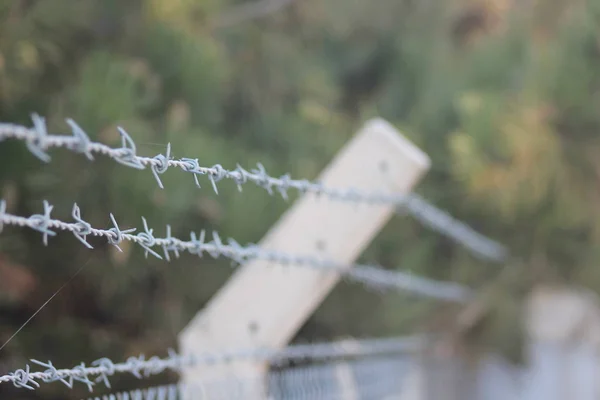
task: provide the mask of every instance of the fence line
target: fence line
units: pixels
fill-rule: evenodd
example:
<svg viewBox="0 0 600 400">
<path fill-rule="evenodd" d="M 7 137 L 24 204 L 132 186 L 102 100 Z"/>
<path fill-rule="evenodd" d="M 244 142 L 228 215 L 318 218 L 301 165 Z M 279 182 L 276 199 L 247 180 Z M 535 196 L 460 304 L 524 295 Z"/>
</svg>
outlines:
<svg viewBox="0 0 600 400">
<path fill-rule="evenodd" d="M 355 188 L 330 188 L 320 183 L 307 180 L 291 179 L 289 173 L 278 178 L 269 175 L 260 163 L 255 170 L 247 171 L 238 164 L 236 170 L 228 170 L 217 164 L 211 167 L 200 166 L 198 159 L 188 158 L 175 159 L 171 157 L 168 143 L 166 153 L 150 157 L 137 156 L 136 144 L 123 128 L 118 127 L 122 140 L 122 147 L 112 148 L 104 144 L 91 141 L 83 129 L 71 119 L 65 120 L 72 132 L 72 136 L 48 134 L 45 119 L 36 114 L 32 114 L 33 128 L 7 123 L 0 123 L 0 142 L 6 139 L 15 139 L 25 141 L 30 152 L 44 162 L 50 162 L 50 157 L 46 151 L 52 147 L 63 148 L 83 154 L 91 161 L 96 153 L 104 155 L 123 165 L 140 170 L 150 168 L 160 188 L 165 188 L 159 176 L 171 168 L 176 168 L 192 174 L 196 185 L 200 187 L 198 175 L 206 175 L 210 182 L 214 191 L 218 194 L 217 182 L 226 179 L 234 180 L 241 192 L 243 184 L 251 182 L 264 189 L 271 195 L 276 189 L 284 199 L 288 199 L 288 190 L 293 189 L 301 193 L 310 192 L 333 200 L 372 204 L 390 204 L 398 206 L 399 211 L 407 210 L 418 220 L 431 228 L 464 246 L 477 256 L 489 261 L 504 262 L 508 256 L 508 251 L 503 245 L 480 234 L 443 211 L 428 203 L 422 197 L 412 194 L 407 195 L 376 192 L 365 192 Z"/>
<path fill-rule="evenodd" d="M 19 369 L 6 375 L 0 376 L 0 383 L 11 383 L 16 387 L 34 390 L 42 383 L 61 382 L 69 388 L 73 387 L 74 382 L 80 382 L 87 386 L 90 393 L 98 382 L 110 388 L 109 378 L 118 373 L 129 373 L 140 380 L 169 370 L 178 372 L 184 369 L 200 365 L 212 365 L 237 361 L 246 361 L 267 362 L 275 367 L 290 361 L 323 361 L 346 358 L 365 357 L 417 351 L 424 348 L 428 338 L 420 336 L 410 337 L 370 339 L 357 341 L 358 346 L 349 349 L 342 341 L 292 345 L 282 349 L 242 349 L 182 356 L 172 350 L 168 350 L 168 357 L 161 358 L 156 355 L 146 360 L 144 355 L 128 358 L 125 362 L 115 363 L 107 357 L 93 361 L 88 367 L 83 362 L 71 369 L 58 369 L 49 361 L 30 360 L 33 364 L 45 368 L 43 371 L 32 372 L 29 364 L 23 369 Z"/>
<path fill-rule="evenodd" d="M 266 378 L 245 375 L 221 378 L 208 378 L 184 383 L 160 385 L 110 393 L 90 397 L 86 400 L 156 400 L 199 399 L 222 400 L 243 399 L 254 398 L 247 393 L 254 387 L 267 385 L 267 393 L 264 398 L 270 400 L 318 400 L 398 399 L 398 395 L 408 383 L 406 379 L 410 373 L 410 369 L 417 363 L 413 354 L 389 357 L 383 354 L 369 359 L 358 359 L 341 363 L 337 361 L 297 366 L 276 370 L 270 370 Z M 339 368 L 344 368 L 347 373 L 346 379 L 339 379 Z"/>
<path fill-rule="evenodd" d="M 193 231 L 188 242 L 172 236 L 170 226 L 166 225 L 166 237 L 160 238 L 153 235 L 154 230 L 149 228 L 146 219 L 142 217 L 144 231 L 134 234 L 135 228 L 121 230 L 113 215 L 109 214 L 113 227 L 109 229 L 96 229 L 81 218 L 79 207 L 75 203 L 72 210 L 73 223 L 50 218 L 53 205 L 44 200 L 44 213 L 24 217 L 6 213 L 6 201 L 0 199 L 0 233 L 5 224 L 31 228 L 42 233 L 44 245 L 48 245 L 48 236 L 56 235 L 55 230 L 71 232 L 85 247 L 92 248 L 85 238 L 89 235 L 107 238 L 108 243 L 117 247 L 124 239 L 137 244 L 143 248 L 146 256 L 150 254 L 160 259 L 163 257 L 152 248 L 161 247 L 165 257 L 169 261 L 171 252 L 177 257 L 184 251 L 200 256 L 205 252 L 214 258 L 221 256 L 228 258 L 239 264 L 255 259 L 262 259 L 286 265 L 295 265 L 313 268 L 326 272 L 337 273 L 348 279 L 378 290 L 391 289 L 405 290 L 434 298 L 453 301 L 465 301 L 470 297 L 471 291 L 462 285 L 448 282 L 439 282 L 405 273 L 387 270 L 375 265 L 346 265 L 325 259 L 302 255 L 296 255 L 274 250 L 264 249 L 254 244 L 243 246 L 230 238 L 225 245 L 217 233 L 213 232 L 211 241 L 206 241 L 205 231 L 201 231 L 197 237 Z"/>
</svg>

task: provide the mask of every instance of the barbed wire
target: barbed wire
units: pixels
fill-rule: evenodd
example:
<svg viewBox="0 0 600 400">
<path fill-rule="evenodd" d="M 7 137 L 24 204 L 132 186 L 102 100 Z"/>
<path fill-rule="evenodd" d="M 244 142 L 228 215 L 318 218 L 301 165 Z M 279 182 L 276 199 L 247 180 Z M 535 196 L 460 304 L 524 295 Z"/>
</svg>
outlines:
<svg viewBox="0 0 600 400">
<path fill-rule="evenodd" d="M 403 390 L 410 375 L 410 367 L 417 366 L 418 361 L 413 353 L 406 354 L 381 354 L 376 357 L 345 360 L 333 360 L 325 362 L 296 365 L 280 369 L 271 369 L 265 374 L 227 374 L 197 378 L 178 383 L 132 389 L 88 397 L 87 400 L 153 400 L 200 399 L 223 400 L 261 398 L 267 400 L 323 400 L 346 400 L 350 398 L 373 399 L 395 399 Z"/>
<path fill-rule="evenodd" d="M 508 249 L 496 241 L 490 239 L 479 233 L 464 223 L 451 216 L 449 213 L 438 208 L 429 203 L 423 198 L 417 194 L 411 193 L 406 200 L 405 207 L 410 211 L 411 215 L 427 226 L 451 238 L 468 249 L 474 254 L 479 256 L 488 261 L 503 262 L 507 260 L 509 256 Z M 399 207 L 399 211 L 403 210 Z"/>
<path fill-rule="evenodd" d="M 60 382 L 72 389 L 75 382 L 83 383 L 91 393 L 95 385 L 101 383 L 110 388 L 110 378 L 116 374 L 128 373 L 139 379 L 147 378 L 168 371 L 180 372 L 185 369 L 203 365 L 212 365 L 242 361 L 264 362 L 276 366 L 292 361 L 323 361 L 343 358 L 366 357 L 421 350 L 429 339 L 425 335 L 399 338 L 382 338 L 358 340 L 354 346 L 347 346 L 345 341 L 292 345 L 282 349 L 252 348 L 199 354 L 181 355 L 169 348 L 167 357 L 154 356 L 148 359 L 142 354 L 138 356 L 130 357 L 124 362 L 116 363 L 106 357 L 93 361 L 87 366 L 83 362 L 71 368 L 65 369 L 57 369 L 51 361 L 44 362 L 33 359 L 29 361 L 45 370 L 32 372 L 29 363 L 23 368 L 0 377 L 0 383 L 12 383 L 15 387 L 33 390 L 40 387 L 41 383 Z"/>
<path fill-rule="evenodd" d="M 43 202 L 45 212 L 26 217 L 14 215 L 6 212 L 6 200 L 0 200 L 0 233 L 5 225 L 11 225 L 30 228 L 42 233 L 44 246 L 48 244 L 48 236 L 55 236 L 57 230 L 70 232 L 86 247 L 93 248 L 86 240 L 87 236 L 105 237 L 109 243 L 121 251 L 119 245 L 124 239 L 137 244 L 144 249 L 146 257 L 150 254 L 160 259 L 164 258 L 153 248 L 162 248 L 165 259 L 169 261 L 172 253 L 177 257 L 185 251 L 201 257 L 205 252 L 214 258 L 223 257 L 229 258 L 237 265 L 256 259 L 260 259 L 285 265 L 297 265 L 337 274 L 348 279 L 378 290 L 393 289 L 403 290 L 438 299 L 462 302 L 470 297 L 471 291 L 465 287 L 455 283 L 439 282 L 405 273 L 387 270 L 375 265 L 353 265 L 341 264 L 334 261 L 310 256 L 296 255 L 284 252 L 262 248 L 255 244 L 242 245 L 230 238 L 224 244 L 217 232 L 212 232 L 212 240 L 208 241 L 204 230 L 197 235 L 193 232 L 190 233 L 190 240 L 182 240 L 172 236 L 170 225 L 166 225 L 166 237 L 154 237 L 154 229 L 149 228 L 146 219 L 142 216 L 143 230 L 135 234 L 136 228 L 122 230 L 112 214 L 110 216 L 113 227 L 108 229 L 100 229 L 94 228 L 82 218 L 80 208 L 74 203 L 72 210 L 72 217 L 77 222 L 66 222 L 51 218 L 53 207 L 47 200 Z"/>
<path fill-rule="evenodd" d="M 89 398 L 86 400 L 171 400 L 184 399 L 189 397 L 190 398 L 194 398 L 193 394 L 200 393 L 204 390 L 203 385 L 199 384 L 186 384 L 181 383 L 177 384 L 173 384 L 154 386 L 141 389 L 133 389 Z"/>
<path fill-rule="evenodd" d="M 257 168 L 249 171 L 243 168 L 238 164 L 236 169 L 228 170 L 217 164 L 211 167 L 200 166 L 197 158 L 171 158 L 171 147 L 169 142 L 165 153 L 150 157 L 138 156 L 135 142 L 121 126 L 117 128 L 121 136 L 122 143 L 120 148 L 113 148 L 102 143 L 92 142 L 84 130 L 73 119 L 65 119 L 71 130 L 73 135 L 48 135 L 45 119 L 34 113 L 32 117 L 33 124 L 32 128 L 10 123 L 0 123 L 0 142 L 6 139 L 15 139 L 25 141 L 30 152 L 44 162 L 50 162 L 50 157 L 47 153 L 48 148 L 63 148 L 83 154 L 90 160 L 94 160 L 94 154 L 102 154 L 125 166 L 142 170 L 149 167 L 160 188 L 164 188 L 160 176 L 170 168 L 176 168 L 192 174 L 196 185 L 200 188 L 198 175 L 205 175 L 210 182 L 214 191 L 218 194 L 217 183 L 225 179 L 233 180 L 241 192 L 243 184 L 250 182 L 264 189 L 271 195 L 276 191 L 287 201 L 290 188 L 301 193 L 311 193 L 339 201 L 395 205 L 401 213 L 406 210 L 421 222 L 467 248 L 475 255 L 487 261 L 502 262 L 506 260 L 508 252 L 504 245 L 485 237 L 443 211 L 428 203 L 422 197 L 412 194 L 406 195 L 364 191 L 354 188 L 332 188 L 315 181 L 292 179 L 288 173 L 278 178 L 269 175 L 261 164 L 257 164 Z"/>
</svg>

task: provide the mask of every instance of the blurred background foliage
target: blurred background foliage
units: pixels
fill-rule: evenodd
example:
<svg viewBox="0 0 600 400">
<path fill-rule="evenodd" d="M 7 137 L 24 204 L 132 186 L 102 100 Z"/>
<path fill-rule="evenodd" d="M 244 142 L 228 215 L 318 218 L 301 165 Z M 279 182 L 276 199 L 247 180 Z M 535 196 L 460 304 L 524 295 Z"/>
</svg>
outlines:
<svg viewBox="0 0 600 400">
<path fill-rule="evenodd" d="M 600 0 L 456 0 L 440 2 L 405 0 L 350 1 L 346 0 L 4 0 L 0 2 L 0 120 L 29 125 L 32 111 L 46 116 L 52 132 L 68 132 L 64 118 L 74 118 L 94 140 L 118 146 L 117 126 L 122 126 L 134 137 L 141 155 L 163 154 L 169 141 L 176 157 L 198 157 L 202 165 L 222 164 L 226 169 L 263 163 L 270 173 L 313 178 L 368 117 L 385 117 L 431 156 L 434 166 L 418 188 L 429 200 L 509 247 L 522 261 L 516 274 L 500 275 L 505 267 L 484 264 L 455 244 L 404 216 L 395 217 L 361 259 L 483 289 L 500 281 L 481 340 L 489 347 L 512 353 L 519 342 L 519 302 L 527 285 L 543 280 L 575 282 L 600 290 L 600 203 L 600 146 Z M 90 252 L 68 235 L 57 236 L 44 248 L 38 233 L 7 227 L 0 237 L 0 341 L 4 341 L 77 270 L 84 268 L 0 353 L 0 373 L 22 366 L 28 358 L 50 359 L 62 366 L 106 356 L 119 360 L 136 353 L 161 354 L 176 343 L 176 335 L 232 273 L 227 262 L 186 255 L 169 263 L 143 257 L 143 252 L 125 245 L 123 254 L 98 241 Z M 159 190 L 150 172 L 130 170 L 100 157 L 92 164 L 83 157 L 57 149 L 48 166 L 33 157 L 21 143 L 7 141 L 0 146 L 0 195 L 8 201 L 8 211 L 24 215 L 40 212 L 42 198 L 55 204 L 55 215 L 68 220 L 73 201 L 81 206 L 84 217 L 95 226 L 108 226 L 111 211 L 123 227 L 140 226 L 142 215 L 158 230 L 169 222 L 177 236 L 187 236 L 190 230 L 214 229 L 243 243 L 259 240 L 290 204 L 249 185 L 241 196 L 231 181 L 220 184 L 218 198 L 206 180 L 200 191 L 188 175 L 170 171 L 162 177 L 166 190 Z M 342 282 L 301 331 L 297 340 L 408 333 L 427 327 L 444 330 L 450 307 L 405 295 L 384 296 Z M 17 397 L 55 399 L 81 395 L 52 385 Z M 131 387 L 131 381 L 123 378 L 115 387 Z M 0 394 L 14 393 L 2 386 Z"/>
</svg>

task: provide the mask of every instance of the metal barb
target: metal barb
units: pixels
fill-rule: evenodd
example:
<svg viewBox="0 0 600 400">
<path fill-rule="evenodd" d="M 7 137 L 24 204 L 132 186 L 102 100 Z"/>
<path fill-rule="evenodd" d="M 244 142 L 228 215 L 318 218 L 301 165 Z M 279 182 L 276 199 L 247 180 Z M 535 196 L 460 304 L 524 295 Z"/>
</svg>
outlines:
<svg viewBox="0 0 600 400">
<path fill-rule="evenodd" d="M 114 157 L 115 161 L 122 164 L 133 168 L 140 169 L 145 169 L 145 167 L 140 161 L 136 154 L 136 146 L 133 140 L 125 130 L 121 127 L 117 127 L 122 139 L 122 146 L 119 150 L 119 154 Z"/>
<path fill-rule="evenodd" d="M 49 155 L 45 151 L 47 147 L 46 142 L 48 135 L 46 126 L 45 119 L 34 113 L 31 117 L 33 122 L 33 130 L 31 131 L 32 135 L 27 139 L 27 143 L 26 145 L 30 152 L 41 160 L 48 163 L 51 159 Z"/>
<path fill-rule="evenodd" d="M 144 232 L 140 232 L 136 235 L 139 240 L 137 242 L 145 251 L 145 255 L 146 259 L 149 253 L 159 259 L 163 258 L 151 248 L 156 245 L 157 242 L 153 235 L 153 229 L 149 229 L 146 218 L 142 217 L 143 224 L 144 228 Z"/>
<path fill-rule="evenodd" d="M 143 378 L 141 371 L 144 365 L 144 358 L 145 358 L 143 354 L 141 354 L 141 355 L 137 357 L 133 356 L 128 358 L 126 362 L 127 368 L 128 366 L 128 371 L 134 376 L 139 379 Z"/>
<path fill-rule="evenodd" d="M 169 167 L 169 160 L 171 160 L 170 151 L 171 153 L 171 145 L 169 142 L 167 145 L 166 155 L 160 154 L 156 155 L 153 159 L 154 163 L 151 165 L 151 169 L 154 176 L 160 188 L 165 189 L 159 175 L 165 173 Z"/>
<path fill-rule="evenodd" d="M 167 261 L 170 261 L 170 257 L 169 252 L 172 251 L 175 255 L 178 259 L 180 256 L 179 250 L 177 246 L 177 239 L 172 237 L 171 232 L 171 226 L 166 224 L 166 236 L 164 240 L 163 249 L 164 254 Z"/>
<path fill-rule="evenodd" d="M 194 181 L 197 187 L 201 189 L 201 186 L 198 179 L 198 175 L 200 174 L 204 174 L 199 165 L 199 163 L 198 159 L 184 158 L 180 160 L 182 164 L 182 169 L 187 172 L 193 173 Z"/>
<path fill-rule="evenodd" d="M 217 164 L 212 167 L 210 173 L 209 171 L 208 177 L 216 194 L 218 195 L 218 191 L 216 183 L 222 180 L 223 179 L 227 176 L 227 171 L 219 164 Z"/>
<path fill-rule="evenodd" d="M 232 264 L 230 265 L 234 266 L 243 264 L 246 260 L 246 258 L 242 247 L 238 242 L 231 238 L 230 237 L 227 241 L 228 245 L 232 250 L 230 258 L 232 259 Z"/>
<path fill-rule="evenodd" d="M 45 375 L 40 378 L 43 382 L 48 383 L 59 381 L 66 385 L 68 387 L 72 387 L 69 382 L 60 376 L 57 369 L 53 365 L 51 361 L 49 361 L 46 363 L 33 359 L 30 359 L 31 362 L 40 366 L 47 368 L 46 370 L 42 372 Z"/>
<path fill-rule="evenodd" d="M 272 189 L 273 183 L 272 185 L 270 177 L 267 173 L 264 167 L 261 163 L 257 163 L 257 168 L 251 171 L 255 176 L 255 183 L 266 190 L 270 195 L 274 194 L 273 193 Z"/>
<path fill-rule="evenodd" d="M 216 231 L 213 231 L 212 234 L 213 238 L 212 242 L 211 242 L 207 244 L 211 247 L 206 251 L 214 258 L 218 258 L 220 255 L 224 254 L 223 245 L 219 235 Z"/>
<path fill-rule="evenodd" d="M 80 209 L 76 203 L 73 206 L 72 215 L 73 219 L 77 222 L 77 226 L 73 233 L 76 238 L 89 249 L 93 249 L 93 247 L 87 242 L 86 237 L 88 235 L 93 231 L 90 224 L 82 219 L 80 215 Z"/>
<path fill-rule="evenodd" d="M 134 228 L 128 229 L 124 231 L 120 230 L 120 229 L 112 213 L 110 213 L 110 217 L 113 227 L 106 231 L 107 232 L 106 236 L 109 244 L 114 245 L 122 253 L 122 249 L 118 246 L 124 239 L 124 234 L 133 233 L 136 229 Z"/>
<path fill-rule="evenodd" d="M 84 383 L 88 388 L 91 393 L 93 390 L 94 382 L 90 380 L 88 376 L 89 372 L 84 363 L 82 362 L 81 364 L 73 368 L 74 373 L 70 377 L 72 381 L 76 381 Z"/>
<path fill-rule="evenodd" d="M 99 376 L 96 380 L 96 382 L 103 382 L 107 388 L 112 388 L 108 377 L 114 375 L 116 371 L 115 365 L 110 359 L 105 357 L 94 361 L 90 364 L 94 367 L 98 367 L 99 371 Z"/>
<path fill-rule="evenodd" d="M 90 161 L 94 160 L 90 147 L 91 142 L 88 135 L 85 132 L 77 123 L 70 118 L 66 119 L 66 123 L 71 127 L 73 135 L 77 142 L 75 149 L 86 156 Z"/>
<path fill-rule="evenodd" d="M 43 203 L 44 207 L 44 214 L 38 214 L 32 215 L 29 219 L 31 222 L 29 226 L 33 229 L 43 233 L 43 241 L 44 245 L 48 245 L 48 236 L 54 236 L 57 234 L 48 228 L 52 225 L 51 224 L 52 220 L 50 214 L 53 208 L 45 199 Z"/>
<path fill-rule="evenodd" d="M 237 175 L 232 174 L 234 181 L 236 184 L 239 192 L 242 192 L 242 186 L 248 181 L 248 177 L 249 173 L 243 168 L 238 164 L 237 164 L 236 168 L 234 171 Z"/>
<path fill-rule="evenodd" d="M 9 375 L 15 387 L 24 388 L 31 390 L 34 390 L 41 385 L 34 380 L 30 373 L 30 369 L 29 365 L 26 365 L 25 369 L 19 369 L 15 371 Z"/>
<path fill-rule="evenodd" d="M 285 201 L 289 201 L 289 197 L 287 192 L 291 186 L 291 178 L 289 174 L 285 174 L 287 175 L 284 175 L 279 178 L 281 183 L 280 184 L 277 188 L 281 196 Z"/>
</svg>

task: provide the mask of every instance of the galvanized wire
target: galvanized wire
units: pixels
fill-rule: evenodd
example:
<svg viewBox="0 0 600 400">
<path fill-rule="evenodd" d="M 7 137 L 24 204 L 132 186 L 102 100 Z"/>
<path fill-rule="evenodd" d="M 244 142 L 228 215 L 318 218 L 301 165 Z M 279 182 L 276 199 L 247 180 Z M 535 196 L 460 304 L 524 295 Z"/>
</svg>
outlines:
<svg viewBox="0 0 600 400">
<path fill-rule="evenodd" d="M 31 363 L 45 370 L 32 372 L 30 365 L 0 377 L 0 383 L 11 383 L 16 387 L 34 390 L 42 383 L 60 382 L 71 389 L 76 381 L 85 384 L 91 393 L 97 383 L 101 383 L 110 388 L 110 378 L 116 374 L 128 373 L 139 379 L 147 378 L 168 371 L 180 372 L 185 369 L 203 365 L 212 365 L 243 361 L 264 362 L 273 366 L 284 365 L 292 361 L 301 361 L 322 362 L 330 360 L 368 357 L 414 352 L 424 348 L 429 338 L 413 336 L 414 337 L 368 339 L 356 341 L 354 346 L 348 347 L 344 341 L 293 345 L 280 349 L 267 349 L 263 348 L 241 349 L 191 355 L 180 355 L 172 350 L 168 350 L 168 356 L 163 358 L 154 356 L 146 360 L 144 355 L 129 358 L 124 362 L 116 363 L 108 358 L 103 358 L 93 361 L 88 367 L 83 362 L 74 367 L 66 369 L 58 369 L 50 361 L 44 362 L 32 359 Z"/>
<path fill-rule="evenodd" d="M 149 228 L 146 219 L 142 216 L 143 230 L 135 234 L 136 228 L 122 230 L 112 214 L 109 216 L 114 227 L 107 229 L 93 228 L 89 223 L 82 219 L 79 207 L 75 203 L 72 210 L 72 216 L 75 222 L 66 222 L 51 218 L 53 206 L 44 200 L 44 213 L 25 217 L 6 213 L 6 202 L 0 199 L 0 233 L 5 225 L 12 225 L 34 229 L 42 233 L 44 245 L 48 245 L 48 237 L 56 235 L 56 230 L 72 232 L 75 238 L 88 248 L 93 248 L 86 240 L 87 236 L 105 237 L 108 243 L 120 250 L 119 245 L 123 240 L 131 241 L 144 249 L 146 257 L 150 254 L 160 259 L 164 258 L 154 248 L 161 248 L 165 259 L 170 260 L 171 252 L 178 258 L 183 251 L 202 257 L 204 252 L 215 258 L 223 256 L 232 260 L 237 265 L 256 259 L 260 259 L 284 265 L 294 265 L 307 267 L 330 273 L 339 274 L 348 280 L 358 282 L 378 290 L 393 289 L 409 291 L 421 295 L 444 300 L 462 302 L 470 298 L 471 292 L 468 288 L 455 283 L 439 282 L 405 273 L 387 270 L 375 265 L 346 265 L 331 260 L 302 255 L 295 255 L 280 251 L 265 249 L 255 244 L 241 245 L 233 239 L 228 239 L 225 245 L 217 233 L 213 231 L 212 240 L 207 241 L 205 230 L 196 235 L 193 231 L 188 241 L 171 236 L 171 227 L 166 225 L 166 237 L 155 237 L 153 229 Z"/>
<path fill-rule="evenodd" d="M 500 262 L 508 261 L 509 253 L 507 248 L 497 242 L 482 235 L 464 223 L 451 216 L 449 213 L 436 207 L 429 203 L 419 195 L 412 193 L 407 198 L 404 206 L 410 211 L 411 215 L 425 225 L 451 238 L 468 249 L 474 254 L 489 261 Z"/>
<path fill-rule="evenodd" d="M 118 127 L 122 140 L 121 148 L 112 148 L 104 144 L 91 141 L 83 129 L 71 119 L 66 120 L 73 135 L 48 135 L 45 119 L 35 114 L 32 116 L 33 128 L 7 123 L 0 123 L 0 142 L 6 139 L 15 139 L 25 141 L 30 152 L 43 161 L 50 162 L 50 156 L 46 153 L 49 148 L 65 148 L 85 155 L 88 159 L 93 160 L 95 154 L 102 154 L 123 165 L 140 170 L 149 167 L 159 186 L 164 189 L 160 176 L 170 168 L 176 168 L 192 174 L 196 185 L 200 187 L 198 175 L 206 175 L 214 191 L 218 193 L 217 183 L 224 179 L 234 180 L 241 192 L 243 185 L 249 182 L 263 188 L 271 195 L 276 190 L 284 199 L 288 199 L 288 193 L 290 189 L 305 193 L 312 193 L 334 200 L 361 203 L 395 205 L 400 212 L 407 211 L 421 222 L 472 251 L 474 255 L 489 261 L 500 262 L 505 261 L 509 255 L 507 249 L 499 243 L 483 236 L 443 211 L 430 204 L 419 196 L 366 191 L 355 188 L 331 188 L 314 181 L 293 179 L 287 174 L 280 177 L 270 176 L 262 165 L 258 164 L 257 168 L 249 171 L 239 165 L 233 170 L 227 170 L 219 164 L 209 167 L 200 166 L 197 158 L 173 158 L 170 153 L 171 145 L 167 145 L 166 153 L 150 157 L 138 156 L 135 142 L 122 127 Z"/>
</svg>

